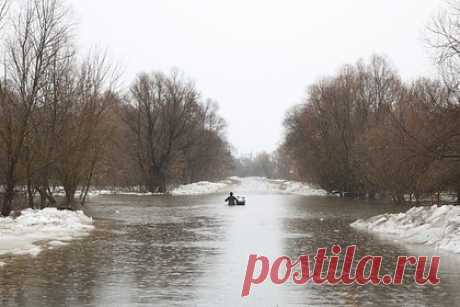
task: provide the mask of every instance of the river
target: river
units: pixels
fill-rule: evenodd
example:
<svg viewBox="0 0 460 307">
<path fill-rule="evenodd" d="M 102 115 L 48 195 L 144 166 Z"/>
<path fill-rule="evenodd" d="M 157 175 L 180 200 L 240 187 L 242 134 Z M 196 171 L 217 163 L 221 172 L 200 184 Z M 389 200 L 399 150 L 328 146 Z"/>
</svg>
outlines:
<svg viewBox="0 0 460 307">
<path fill-rule="evenodd" d="M 45 251 L 35 257 L 17 257 L 0 271 L 0 301 L 3 306 L 268 306 L 393 306 L 460 306 L 460 257 L 452 254 L 441 254 L 441 283 L 436 286 L 418 286 L 410 282 L 402 286 L 325 286 L 313 285 L 297 286 L 292 283 L 276 286 L 269 282 L 253 287 L 250 296 L 242 299 L 241 291 L 249 254 L 264 255 L 273 258 L 282 255 L 294 257 L 305 254 L 314 255 L 317 248 L 339 244 L 343 246 L 358 244 L 358 255 L 384 255 L 384 270 L 392 271 L 397 255 L 431 255 L 437 252 L 431 249 L 393 242 L 354 230 L 348 225 L 355 220 L 387 212 L 399 212 L 408 209 L 390 204 L 325 197 L 277 194 L 266 191 L 251 191 L 250 187 L 236 186 L 234 192 L 246 195 L 248 204 L 244 207 L 226 207 L 223 201 L 226 196 L 225 192 L 203 196 L 101 196 L 94 198 L 88 206 L 87 213 L 95 218 L 96 229 L 90 236 L 63 247 Z"/>
</svg>

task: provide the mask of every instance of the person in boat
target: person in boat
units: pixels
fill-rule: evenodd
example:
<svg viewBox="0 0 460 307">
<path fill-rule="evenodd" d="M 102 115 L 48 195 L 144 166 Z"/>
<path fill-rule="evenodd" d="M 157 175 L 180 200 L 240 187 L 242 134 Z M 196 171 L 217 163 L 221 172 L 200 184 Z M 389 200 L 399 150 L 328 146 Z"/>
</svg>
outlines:
<svg viewBox="0 0 460 307">
<path fill-rule="evenodd" d="M 230 196 L 224 201 L 229 203 L 228 204 L 229 206 L 233 206 L 238 204 L 238 199 L 234 196 L 233 192 L 230 192 Z"/>
</svg>

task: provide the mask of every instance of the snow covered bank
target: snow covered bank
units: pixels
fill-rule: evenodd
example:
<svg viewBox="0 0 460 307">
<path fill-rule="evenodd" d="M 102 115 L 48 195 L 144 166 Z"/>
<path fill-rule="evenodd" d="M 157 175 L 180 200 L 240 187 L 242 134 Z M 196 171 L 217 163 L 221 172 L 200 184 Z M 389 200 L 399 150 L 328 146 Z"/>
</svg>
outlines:
<svg viewBox="0 0 460 307">
<path fill-rule="evenodd" d="M 227 179 L 215 182 L 204 181 L 185 185 L 181 185 L 171 190 L 170 194 L 174 196 L 189 195 L 200 195 L 217 193 L 222 192 L 227 192 L 231 190 L 240 193 L 262 193 L 285 194 L 291 194 L 311 196 L 322 196 L 327 195 L 327 192 L 323 190 L 315 188 L 305 183 L 285 180 L 274 180 L 261 177 L 248 177 L 244 178 L 240 177 L 231 177 Z M 104 190 L 92 189 L 88 195 L 88 196 L 93 197 L 101 195 L 125 195 L 148 196 L 163 195 L 159 193 L 145 193 Z"/>
<path fill-rule="evenodd" d="M 284 193 L 300 195 L 313 196 L 326 196 L 327 192 L 321 189 L 314 188 L 311 186 L 307 184 L 300 182 L 288 181 L 284 181 L 281 185 L 281 191 Z"/>
<path fill-rule="evenodd" d="M 164 195 L 164 193 L 158 193 L 138 192 L 134 192 L 131 190 L 115 189 L 111 190 L 107 189 L 103 189 L 91 188 L 87 195 L 87 197 L 91 198 L 94 197 L 108 195 L 128 195 L 141 196 L 145 196 Z M 53 193 L 54 196 L 59 196 L 64 197 L 65 193 L 63 189 L 58 187 Z M 81 192 L 80 190 L 77 190 L 75 195 L 78 197 L 80 196 Z"/>
<path fill-rule="evenodd" d="M 233 180 L 239 181 L 239 185 L 235 189 L 237 193 L 252 192 L 268 193 L 279 194 L 290 194 L 310 196 L 323 196 L 327 195 L 327 192 L 323 190 L 315 188 L 305 183 L 285 180 L 274 180 L 261 177 L 250 177 L 246 178 L 232 177 Z"/>
<path fill-rule="evenodd" d="M 186 195 L 195 195 L 210 194 L 218 192 L 234 182 L 231 180 L 223 180 L 217 183 L 205 181 L 184 185 L 180 185 L 170 191 L 170 194 L 175 196 Z M 92 197 L 108 195 L 117 195 L 140 196 L 158 196 L 165 195 L 165 193 L 134 192 L 130 192 L 121 190 L 102 190 L 92 189 L 88 194 L 89 197 Z"/>
<path fill-rule="evenodd" d="M 222 190 L 234 182 L 230 180 L 225 180 L 216 183 L 205 181 L 190 184 L 186 185 L 182 185 L 171 191 L 171 195 L 195 195 L 210 194 L 215 193 Z"/>
<path fill-rule="evenodd" d="M 356 229 L 363 230 L 382 235 L 390 239 L 411 243 L 428 245 L 438 249 L 456 253 L 460 253 L 460 207 L 452 206 L 434 206 L 430 207 L 414 207 L 405 213 L 395 214 L 385 214 L 373 217 L 366 220 L 359 220 L 350 225 Z"/>
<path fill-rule="evenodd" d="M 89 198 L 90 197 L 93 197 L 101 195 L 119 195 L 138 196 L 155 196 L 164 195 L 164 193 L 160 193 L 140 192 L 129 192 L 119 191 L 113 190 L 115 191 L 105 190 L 94 190 L 88 193 Z"/>
<path fill-rule="evenodd" d="M 0 255 L 10 254 L 17 255 L 36 255 L 41 252 L 44 245 L 38 243 L 48 242 L 48 246 L 53 247 L 63 245 L 70 240 L 88 235 L 90 231 L 94 228 L 92 219 L 88 217 L 82 212 L 60 211 L 54 208 L 49 208 L 42 210 L 33 210 L 29 209 L 22 212 L 21 216 L 15 219 L 11 218 L 0 218 Z"/>
</svg>

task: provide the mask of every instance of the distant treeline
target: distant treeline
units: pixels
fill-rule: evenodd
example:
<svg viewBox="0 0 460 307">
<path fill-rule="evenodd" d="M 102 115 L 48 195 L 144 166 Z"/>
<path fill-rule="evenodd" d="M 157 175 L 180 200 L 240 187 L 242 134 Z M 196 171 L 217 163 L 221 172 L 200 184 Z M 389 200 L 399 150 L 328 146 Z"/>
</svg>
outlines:
<svg viewBox="0 0 460 307">
<path fill-rule="evenodd" d="M 234 168 L 232 174 L 241 177 L 263 177 L 273 179 L 296 179 L 293 172 L 290 173 L 289 164 L 286 159 L 278 150 L 272 153 L 262 152 L 255 154 L 251 154 L 234 159 Z"/>
<path fill-rule="evenodd" d="M 0 4 L 0 14 L 3 24 L 1 35 L 5 37 L 5 45 L 1 55 L 2 75 L 0 82 L 0 190 L 2 197 L 0 208 L 2 215 L 9 216 L 15 201 L 25 201 L 31 208 L 42 208 L 57 203 L 52 187 L 58 186 L 64 189 L 63 205 L 72 208 L 85 202 L 88 190 L 91 185 L 132 188 L 153 192 L 165 192 L 170 184 L 217 178 L 227 175 L 233 163 L 230 148 L 225 137 L 225 121 L 219 116 L 217 103 L 202 98 L 195 86 L 176 72 L 168 74 L 159 73 L 139 74 L 128 91 L 120 92 L 116 86 L 119 75 L 114 67 L 108 64 L 106 57 L 91 52 L 83 58 L 75 47 L 73 27 L 66 9 L 59 0 L 29 0 L 19 3 L 2 0 Z"/>
<path fill-rule="evenodd" d="M 304 103 L 293 108 L 287 115 L 285 121 L 285 140 L 280 150 L 298 177 L 318 185 L 328 191 L 346 192 L 353 195 L 390 196 L 399 203 L 409 200 L 419 200 L 424 196 L 443 191 L 449 191 L 460 194 L 460 104 L 459 79 L 460 41 L 460 23 L 454 23 L 458 27 L 451 34 L 452 28 L 443 26 L 448 20 L 439 20 L 436 38 L 440 54 L 439 60 L 445 74 L 443 81 L 421 78 L 412 82 L 403 82 L 398 74 L 384 57 L 373 56 L 368 63 L 361 61 L 353 65 L 346 65 L 336 74 L 323 79 L 310 86 Z M 450 35 L 457 35 L 455 45 L 449 46 L 447 41 Z"/>
</svg>

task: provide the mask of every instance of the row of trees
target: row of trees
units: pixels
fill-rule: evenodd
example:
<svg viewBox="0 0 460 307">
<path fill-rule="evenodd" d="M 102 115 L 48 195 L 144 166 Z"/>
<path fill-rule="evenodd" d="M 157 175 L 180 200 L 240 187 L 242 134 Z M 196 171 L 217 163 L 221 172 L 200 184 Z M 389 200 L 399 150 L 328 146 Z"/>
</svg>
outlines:
<svg viewBox="0 0 460 307">
<path fill-rule="evenodd" d="M 329 191 L 338 191 L 372 195 L 386 193 L 391 194 L 396 201 L 402 202 L 406 194 L 417 195 L 445 190 L 460 191 L 460 109 L 453 93 L 442 82 L 425 79 L 420 79 L 408 84 L 403 83 L 398 75 L 385 59 L 375 56 L 366 64 L 362 62 L 344 67 L 337 75 L 320 81 L 309 87 L 306 103 L 295 108 L 289 113 L 285 121 L 286 135 L 284 146 L 291 156 L 301 177 L 319 185 Z"/>
<path fill-rule="evenodd" d="M 316 184 L 329 191 L 351 192 L 355 194 L 367 194 L 372 197 L 376 194 L 390 194 L 396 202 L 403 202 L 408 194 L 418 199 L 422 194 L 451 190 L 460 193 L 460 110 L 458 91 L 452 89 L 443 82 L 422 78 L 410 83 L 404 83 L 396 72 L 383 57 L 374 56 L 369 63 L 360 62 L 343 67 L 336 75 L 322 80 L 310 86 L 305 103 L 296 107 L 290 111 L 285 120 L 286 138 L 282 147 L 288 154 L 292 168 L 296 169 L 300 177 Z"/>
<path fill-rule="evenodd" d="M 395 69 L 385 57 L 375 55 L 367 62 L 361 60 L 354 64 L 343 66 L 336 74 L 322 79 L 308 87 L 306 98 L 303 103 L 292 108 L 287 114 L 284 122 L 285 138 L 281 146 L 272 154 L 263 154 L 239 159 L 236 164 L 237 174 L 241 176 L 252 175 L 286 178 L 311 182 L 331 192 L 359 196 L 391 196 L 396 202 L 417 201 L 428 195 L 438 194 L 442 191 L 449 191 L 456 194 L 457 202 L 460 203 L 460 16 L 460 1 L 451 1 L 449 9 L 438 15 L 429 26 L 428 43 L 435 52 L 436 62 L 441 76 L 440 80 L 421 78 L 412 82 L 403 82 Z"/>
<path fill-rule="evenodd" d="M 64 206 L 71 208 L 84 203 L 90 186 L 95 183 L 101 186 L 134 187 L 152 192 L 165 192 L 169 184 L 223 176 L 231 166 L 231 154 L 224 135 L 225 123 L 218 114 L 217 104 L 211 101 L 203 101 L 194 85 L 175 72 L 167 75 L 161 73 L 141 74 L 134 82 L 128 93 L 122 94 L 115 86 L 119 76 L 114 68 L 107 63 L 106 57 L 93 53 L 82 57 L 74 46 L 73 37 L 73 26 L 69 19 L 66 7 L 58 0 L 27 0 L 20 6 L 3 1 L 0 5 L 1 18 L 8 13 L 11 17 L 3 28 L 5 45 L 2 53 L 3 75 L 0 81 L 0 181 L 2 194 L 1 215 L 8 216 L 13 208 L 13 200 L 24 201 L 32 208 L 41 208 L 57 202 L 53 187 L 62 187 L 65 195 Z"/>
<path fill-rule="evenodd" d="M 317 184 L 328 191 L 350 192 L 356 195 L 391 195 L 396 202 L 420 199 L 423 195 L 449 191 L 456 193 L 460 204 L 460 26 L 460 2 L 453 2 L 449 10 L 439 15 L 430 26 L 429 42 L 435 53 L 442 80 L 422 78 L 412 82 L 403 82 L 397 72 L 384 57 L 374 56 L 367 63 L 360 61 L 353 65 L 346 65 L 337 74 L 321 80 L 310 86 L 304 103 L 297 106 L 288 113 L 285 120 L 286 138 L 279 151 L 284 152 L 285 161 L 298 177 Z"/>
</svg>

